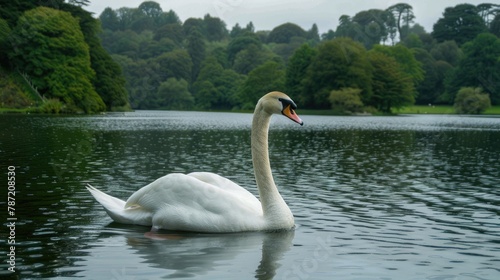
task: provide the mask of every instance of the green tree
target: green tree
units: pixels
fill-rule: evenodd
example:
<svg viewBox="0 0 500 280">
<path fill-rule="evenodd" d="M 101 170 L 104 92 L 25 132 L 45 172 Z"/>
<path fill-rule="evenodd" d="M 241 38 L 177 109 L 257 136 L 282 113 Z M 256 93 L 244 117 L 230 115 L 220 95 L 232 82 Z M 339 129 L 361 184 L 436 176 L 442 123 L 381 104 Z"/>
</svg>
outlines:
<svg viewBox="0 0 500 280">
<path fill-rule="evenodd" d="M 155 18 L 159 18 L 163 12 L 163 11 L 159 3 L 152 1 L 144 1 L 139 5 L 138 10 L 142 12 L 145 16 L 155 19 Z"/>
<path fill-rule="evenodd" d="M 459 90 L 456 96 L 454 105 L 455 109 L 458 114 L 480 114 L 490 107 L 491 103 L 488 94 L 483 93 L 481 88 L 465 87 Z"/>
<path fill-rule="evenodd" d="M 160 41 L 160 40 L 168 38 L 169 39 L 174 42 L 177 46 L 181 46 L 184 39 L 185 38 L 182 27 L 180 24 L 176 23 L 171 23 L 173 24 L 166 24 L 159 28 L 154 32 L 154 40 Z"/>
<path fill-rule="evenodd" d="M 411 76 L 405 73 L 396 59 L 381 52 L 374 50 L 368 52 L 370 62 L 374 69 L 373 74 L 373 94 L 369 103 L 380 111 L 386 113 L 391 113 L 392 108 L 400 108 L 405 106 L 415 104 L 413 82 Z"/>
<path fill-rule="evenodd" d="M 241 51 L 245 49 L 249 48 L 253 45 L 260 49 L 262 44 L 258 38 L 255 34 L 249 34 L 247 33 L 246 35 L 238 37 L 235 38 L 230 41 L 227 47 L 227 50 L 228 60 L 231 65 L 233 64 L 237 54 Z"/>
<path fill-rule="evenodd" d="M 314 23 L 309 31 L 307 31 L 307 38 L 312 41 L 313 44 L 319 43 L 320 41 L 319 31 L 318 26 Z"/>
<path fill-rule="evenodd" d="M 500 13 L 498 13 L 495 17 L 490 24 L 490 32 L 498 37 L 500 37 Z"/>
<path fill-rule="evenodd" d="M 308 44 L 303 44 L 300 48 L 296 50 L 292 57 L 290 59 L 286 71 L 285 88 L 285 92 L 292 96 L 301 96 L 305 91 L 303 82 L 305 77 L 307 73 L 307 70 L 312 61 L 314 57 L 317 53 L 315 49 L 310 47 Z"/>
<path fill-rule="evenodd" d="M 487 3 L 484 3 L 477 5 L 478 14 L 479 14 L 485 23 L 488 28 L 495 17 L 496 16 L 500 14 L 500 5 L 498 4 Z"/>
<path fill-rule="evenodd" d="M 444 61 L 455 67 L 457 66 L 459 61 L 463 55 L 462 50 L 458 46 L 456 42 L 452 40 L 453 41 L 445 41 L 437 44 L 432 48 L 430 52 L 433 57 L 438 61 Z"/>
<path fill-rule="evenodd" d="M 70 110 L 82 110 L 86 112 L 97 112 L 105 109 L 105 105 L 102 99 L 95 91 L 92 82 L 95 74 L 91 67 L 89 50 L 77 20 L 68 13 L 45 7 L 40 7 L 28 11 L 19 18 L 18 23 L 12 32 L 11 41 L 14 47 L 9 55 L 12 62 L 17 69 L 28 74 L 39 91 L 48 97 L 58 98 L 66 104 Z"/>
<path fill-rule="evenodd" d="M 137 109 L 147 109 L 160 107 L 156 104 L 157 100 L 155 97 L 160 83 L 168 78 L 161 77 L 160 65 L 157 59 L 152 59 L 144 60 L 140 59 L 135 61 L 127 56 L 121 55 L 113 55 L 113 60 L 120 64 L 127 81 L 126 87 L 129 94 L 131 107 Z"/>
<path fill-rule="evenodd" d="M 402 44 L 408 48 L 412 49 L 415 48 L 424 48 L 424 45 L 421 39 L 420 40 L 420 36 L 414 33 L 411 33 L 406 36 L 406 38 L 400 43 Z"/>
<path fill-rule="evenodd" d="M 244 76 L 237 73 L 230 69 L 224 69 L 214 56 L 209 56 L 203 61 L 201 70 L 199 75 L 193 86 L 196 104 L 196 107 L 200 109 L 231 109 L 238 105 L 239 101 L 237 95 L 237 91 L 244 79 Z"/>
<path fill-rule="evenodd" d="M 2 1 L 0 7 L 0 18 L 6 20 L 8 24 L 11 28 L 15 27 L 17 21 L 20 16 L 26 11 L 35 8 L 41 4 L 39 1 L 29 0 L 31 1 Z M 55 5 L 61 4 L 64 0 L 54 0 L 53 3 Z M 47 2 L 45 6 L 52 5 L 52 3 Z"/>
<path fill-rule="evenodd" d="M 232 69 L 238 73 L 243 74 L 247 74 L 258 66 L 265 62 L 273 59 L 280 60 L 275 54 L 268 50 L 257 46 L 252 44 L 248 46 L 248 47 L 237 53 L 236 57 L 235 57 Z"/>
<path fill-rule="evenodd" d="M 212 17 L 208 14 L 206 15 L 205 15 L 203 20 L 206 32 L 206 36 L 209 41 L 220 41 L 225 39 L 228 35 L 228 31 L 227 31 L 225 23 L 220 19 L 216 17 Z"/>
<path fill-rule="evenodd" d="M 416 48 L 411 50 L 413 51 L 417 60 L 421 63 L 422 67 L 425 72 L 425 78 L 417 87 L 418 96 L 416 98 L 416 104 L 428 104 L 435 103 L 438 99 L 439 95 L 441 95 L 444 91 L 443 86 L 439 87 L 440 80 L 440 76 L 437 68 L 436 61 L 432 55 L 426 50 L 422 48 Z"/>
<path fill-rule="evenodd" d="M 117 15 L 119 24 L 119 28 L 120 30 L 124 30 L 131 29 L 133 24 L 140 18 L 144 18 L 144 14 L 136 8 L 121 7 L 115 11 Z"/>
<path fill-rule="evenodd" d="M 99 15 L 99 19 L 101 23 L 102 28 L 104 29 L 108 29 L 114 31 L 118 30 L 120 26 L 120 24 L 117 13 L 112 8 L 108 7 L 104 9 L 104 11 Z"/>
<path fill-rule="evenodd" d="M 372 90 L 372 68 L 367 57 L 366 49 L 360 43 L 356 42 L 349 38 L 338 38 L 331 41 L 324 42 L 318 46 L 317 55 L 315 55 L 307 71 L 303 84 L 304 91 L 299 97 L 300 103 L 307 108 L 320 108 L 325 109 L 330 107 L 330 103 L 328 99 L 331 91 L 349 87 L 354 88 L 358 88 L 362 90 L 362 101 L 369 100 Z"/>
<path fill-rule="evenodd" d="M 383 53 L 389 56 L 394 58 L 399 64 L 401 69 L 411 78 L 412 84 L 412 94 L 417 94 L 415 89 L 419 83 L 423 81 L 425 76 L 425 72 L 422 68 L 421 64 L 415 57 L 412 51 L 403 45 L 399 44 L 395 46 L 386 46 L 378 45 L 373 48 L 373 50 Z"/>
<path fill-rule="evenodd" d="M 460 45 L 472 40 L 479 34 L 488 30 L 482 17 L 478 14 L 478 10 L 476 6 L 469 4 L 460 4 L 453 7 L 449 7 L 445 9 L 443 16 L 434 24 L 433 29 L 432 36 L 439 42 L 450 40 L 455 40 Z"/>
<path fill-rule="evenodd" d="M 460 61 L 450 81 L 448 90 L 451 94 L 457 92 L 460 87 L 481 87 L 485 92 L 490 94 L 490 97 L 493 104 L 500 104 L 500 38 L 488 33 L 478 35 L 474 40 L 463 45 L 463 49 L 464 57 Z M 453 95 L 450 97 L 453 99 Z"/>
<path fill-rule="evenodd" d="M 166 109 L 171 110 L 188 110 L 193 108 L 194 103 L 194 99 L 188 89 L 188 82 L 182 79 L 178 80 L 174 78 L 170 78 L 164 82 L 159 85 L 157 96 L 158 100 L 156 103 L 160 106 Z"/>
<path fill-rule="evenodd" d="M 343 88 L 338 90 L 333 90 L 330 94 L 329 100 L 331 101 L 332 109 L 341 113 L 350 113 L 348 114 L 359 112 L 363 109 L 363 103 L 360 98 L 362 89 L 352 88 Z"/>
<path fill-rule="evenodd" d="M 355 28 L 356 37 L 351 37 L 354 39 L 362 42 L 367 49 L 371 48 L 374 44 L 379 44 L 387 39 L 390 31 L 390 27 L 394 25 L 394 20 L 391 13 L 387 11 L 383 10 L 375 9 L 370 9 L 370 10 L 358 12 L 352 19 L 353 22 L 358 24 Z"/>
<path fill-rule="evenodd" d="M 292 23 L 285 23 L 274 28 L 269 35 L 267 39 L 269 43 L 290 43 L 290 40 L 294 37 L 301 37 L 307 39 L 308 35 L 307 32 L 297 25 Z"/>
<path fill-rule="evenodd" d="M 180 25 L 182 23 L 178 16 L 173 10 L 169 10 L 168 12 L 164 12 L 158 17 L 157 22 L 157 26 L 160 27 L 166 24 L 178 24 Z"/>
<path fill-rule="evenodd" d="M 304 43 L 309 42 L 312 44 L 315 42 L 311 40 L 306 40 L 305 38 L 299 37 L 293 37 L 290 42 L 291 43 L 282 43 L 278 44 L 276 43 L 268 44 L 267 46 L 272 52 L 280 57 L 283 61 L 288 62 L 289 59 L 299 47 L 303 45 Z"/>
<path fill-rule="evenodd" d="M 170 52 L 164 54 L 154 59 L 158 63 L 160 68 L 158 74 L 161 80 L 166 80 L 172 77 L 179 79 L 177 80 L 183 79 L 187 81 L 191 81 L 192 73 L 193 63 L 189 54 L 188 51 L 181 49 L 177 49 Z"/>
<path fill-rule="evenodd" d="M 198 74 L 200 70 L 201 64 L 205 57 L 205 48 L 206 50 L 205 42 L 202 37 L 201 32 L 196 28 L 192 28 L 189 35 L 187 39 L 187 50 L 191 58 L 192 64 L 192 72 L 190 81 L 195 81 Z"/>
<path fill-rule="evenodd" d="M 274 61 L 268 61 L 251 71 L 247 77 L 246 81 L 244 82 L 239 91 L 239 96 L 244 109 L 249 109 L 253 108 L 264 92 L 265 93 L 272 91 L 284 91 L 285 73 L 285 66 Z"/>
<path fill-rule="evenodd" d="M 6 20 L 0 18 L 0 65 L 4 65 L 7 66 L 8 64 L 7 58 L 7 54 L 10 48 L 9 39 L 8 39 L 11 32 L 11 30 Z"/>
<path fill-rule="evenodd" d="M 100 30 L 98 21 L 88 12 L 79 6 L 65 5 L 61 8 L 71 13 L 74 17 L 79 19 L 80 28 L 84 36 L 85 41 L 89 47 L 91 66 L 95 73 L 94 79 L 92 79 L 92 83 L 96 91 L 105 103 L 108 110 L 113 110 L 113 108 L 129 106 L 128 96 L 125 87 L 125 80 L 118 64 L 113 61 L 111 57 L 102 46 L 100 39 L 96 36 Z"/>
<path fill-rule="evenodd" d="M 395 24 L 399 34 L 400 40 L 401 41 L 405 40 L 409 33 L 410 29 L 410 24 L 414 22 L 415 17 L 413 12 L 413 8 L 411 5 L 404 3 L 399 3 L 388 7 L 387 11 L 393 14 Z"/>
<path fill-rule="evenodd" d="M 183 27 L 184 33 L 186 36 L 190 34 L 192 28 L 198 29 L 205 37 L 205 25 L 203 19 L 195 18 L 188 18 L 185 22 L 184 20 Z"/>
</svg>

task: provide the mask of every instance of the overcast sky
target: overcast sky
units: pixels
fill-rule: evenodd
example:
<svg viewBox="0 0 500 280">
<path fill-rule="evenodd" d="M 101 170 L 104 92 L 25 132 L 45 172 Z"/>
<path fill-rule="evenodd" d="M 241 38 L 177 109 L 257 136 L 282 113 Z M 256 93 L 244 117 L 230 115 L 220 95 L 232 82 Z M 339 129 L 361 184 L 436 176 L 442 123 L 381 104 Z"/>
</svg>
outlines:
<svg viewBox="0 0 500 280">
<path fill-rule="evenodd" d="M 371 9 L 385 9 L 394 4 L 403 2 L 412 5 L 416 17 L 415 22 L 423 26 L 427 32 L 431 32 L 433 24 L 441 17 L 445 8 L 466 2 L 476 5 L 481 3 L 496 2 L 496 0 L 408 0 L 328 0 L 156 0 L 161 6 L 163 11 L 174 10 L 182 22 L 191 17 L 200 18 L 207 14 L 221 18 L 226 24 L 229 31 L 237 22 L 243 27 L 252 20 L 256 30 L 270 30 L 279 25 L 288 22 L 296 23 L 306 30 L 310 29 L 315 22 L 322 34 L 329 29 L 335 30 L 340 16 L 345 14 L 353 17 L 359 11 Z M 122 7 L 137 7 L 145 0 L 90 0 L 90 4 L 85 8 L 94 13 L 96 17 L 107 7 L 115 9 Z"/>
</svg>

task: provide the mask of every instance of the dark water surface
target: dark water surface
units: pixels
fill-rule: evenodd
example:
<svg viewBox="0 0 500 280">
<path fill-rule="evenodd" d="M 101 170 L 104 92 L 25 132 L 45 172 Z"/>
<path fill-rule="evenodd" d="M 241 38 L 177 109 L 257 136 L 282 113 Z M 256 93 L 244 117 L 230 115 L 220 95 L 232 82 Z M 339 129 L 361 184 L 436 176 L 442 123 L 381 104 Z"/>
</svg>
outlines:
<svg viewBox="0 0 500 280">
<path fill-rule="evenodd" d="M 270 135 L 271 162 L 276 182 L 295 216 L 297 226 L 295 231 L 279 233 L 202 234 L 163 231 L 153 236 L 147 227 L 114 224 L 101 207 L 83 187 L 89 183 L 112 195 L 124 199 L 141 187 L 170 172 L 210 171 L 228 177 L 256 194 L 250 155 L 250 114 L 140 111 L 132 113 L 69 117 L 59 116 L 0 115 L 0 180 L 2 188 L 0 202 L 0 279 L 59 279 L 75 277 L 90 279 L 152 279 L 175 278 L 218 279 L 297 279 L 500 279 L 500 118 L 447 116 L 351 117 L 302 116 L 305 124 L 302 128 L 278 115 L 273 119 Z M 15 199 L 15 274 L 9 274 L 9 218 L 7 210 L 8 166 L 15 166 L 16 195 Z"/>
</svg>

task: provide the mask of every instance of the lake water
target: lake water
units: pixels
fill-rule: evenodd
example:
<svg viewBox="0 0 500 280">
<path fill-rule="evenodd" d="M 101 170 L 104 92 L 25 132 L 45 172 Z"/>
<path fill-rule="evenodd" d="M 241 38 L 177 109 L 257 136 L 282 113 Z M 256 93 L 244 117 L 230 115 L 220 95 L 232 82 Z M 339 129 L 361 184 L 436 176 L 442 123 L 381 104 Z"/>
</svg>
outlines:
<svg viewBox="0 0 500 280">
<path fill-rule="evenodd" d="M 140 111 L 136 112 L 90 116 L 56 116 L 0 115 L 1 212 L 0 249 L 0 279 L 61 279 L 75 277 L 90 279 L 158 279 L 162 278 L 207 279 L 426 279 L 500 279 L 500 118 L 457 116 L 338 117 L 326 116 L 301 116 L 306 124 L 302 127 L 280 116 L 273 117 L 270 135 L 271 163 L 276 183 L 295 216 L 295 231 L 275 233 L 204 234 L 162 231 L 153 235 L 147 227 L 121 225 L 112 222 L 103 209 L 83 187 L 89 183 L 112 195 L 125 199 L 138 189 L 159 177 L 172 172 L 211 171 L 230 178 L 256 194 L 250 155 L 250 114 Z M 15 274 L 9 274 L 9 217 L 7 213 L 8 166 L 14 166 L 16 187 L 15 206 Z"/>
</svg>

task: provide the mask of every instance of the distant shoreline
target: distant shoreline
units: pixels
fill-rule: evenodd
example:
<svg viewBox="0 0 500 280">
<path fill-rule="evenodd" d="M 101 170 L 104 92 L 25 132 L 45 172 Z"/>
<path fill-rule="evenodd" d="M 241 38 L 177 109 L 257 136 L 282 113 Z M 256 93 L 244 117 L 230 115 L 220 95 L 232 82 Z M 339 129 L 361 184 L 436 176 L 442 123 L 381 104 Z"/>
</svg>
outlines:
<svg viewBox="0 0 500 280">
<path fill-rule="evenodd" d="M 427 106 L 429 105 L 414 105 L 411 106 L 395 110 L 392 115 L 413 114 L 420 114 L 418 115 L 431 114 L 454 115 L 458 113 L 456 113 L 453 106 L 445 105 Z M 327 116 L 350 115 L 348 114 L 339 114 L 338 111 L 330 110 L 300 109 L 296 111 L 302 115 L 323 115 Z M 29 108 L 0 108 L 0 114 L 48 114 L 46 113 L 40 113 L 36 111 L 36 107 Z M 500 115 L 500 106 L 492 106 L 483 113 L 478 115 Z M 249 113 L 253 112 L 250 110 L 205 110 L 208 112 L 228 112 Z M 130 112 L 135 110 L 129 110 L 127 111 L 114 111 L 102 112 L 105 113 Z M 154 110 L 163 111 L 164 109 L 149 109 Z M 66 115 L 65 113 L 61 113 L 61 115 Z M 352 114 L 356 116 L 360 114 Z"/>
</svg>

